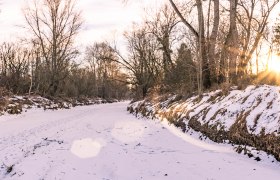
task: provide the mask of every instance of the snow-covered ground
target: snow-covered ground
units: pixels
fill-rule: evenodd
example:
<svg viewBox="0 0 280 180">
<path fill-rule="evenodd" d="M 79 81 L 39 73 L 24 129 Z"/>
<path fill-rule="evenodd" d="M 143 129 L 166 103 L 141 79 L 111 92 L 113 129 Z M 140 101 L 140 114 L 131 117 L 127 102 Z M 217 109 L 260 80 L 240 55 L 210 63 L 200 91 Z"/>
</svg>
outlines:
<svg viewBox="0 0 280 180">
<path fill-rule="evenodd" d="M 45 111 L 41 109 L 33 109 L 19 115 L 6 115 L 0 117 L 0 179 L 39 180 L 39 179 L 50 180 L 57 179 L 74 180 L 78 179 L 83 180 L 132 180 L 143 179 L 148 180 L 159 179 L 181 180 L 190 179 L 194 180 L 221 179 L 243 179 L 263 179 L 276 180 L 280 179 L 280 166 L 278 162 L 272 163 L 270 158 L 264 158 L 259 162 L 242 155 L 236 153 L 230 145 L 220 145 L 206 141 L 200 141 L 195 134 L 191 136 L 163 122 L 141 119 L 137 119 L 126 111 L 127 101 L 121 103 L 94 105 L 54 111 Z"/>
</svg>

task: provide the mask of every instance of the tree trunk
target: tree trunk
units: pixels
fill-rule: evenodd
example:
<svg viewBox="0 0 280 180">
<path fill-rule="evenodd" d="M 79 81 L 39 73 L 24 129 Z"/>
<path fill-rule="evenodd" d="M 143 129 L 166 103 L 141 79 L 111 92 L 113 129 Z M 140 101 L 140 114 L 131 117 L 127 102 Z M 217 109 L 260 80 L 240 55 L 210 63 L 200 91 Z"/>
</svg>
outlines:
<svg viewBox="0 0 280 180">
<path fill-rule="evenodd" d="M 169 0 L 170 3 L 175 11 L 182 21 L 189 29 L 194 35 L 197 41 L 198 57 L 198 61 L 200 65 L 201 63 L 201 70 L 198 71 L 198 73 L 201 72 L 202 74 L 202 81 L 201 79 L 204 88 L 208 89 L 211 85 L 211 82 L 209 65 L 207 49 L 207 42 L 205 37 L 204 22 L 204 17 L 203 13 L 202 0 L 196 0 L 196 4 L 198 13 L 199 31 L 197 32 L 193 27 L 183 16 L 178 9 L 173 0 Z"/>
<path fill-rule="evenodd" d="M 229 81 L 233 83 L 235 83 L 237 82 L 236 75 L 237 62 L 238 50 L 238 32 L 236 23 L 236 19 L 237 3 L 238 0 L 231 0 L 230 3 L 230 27 L 229 40 L 230 44 L 229 51 Z"/>
<path fill-rule="evenodd" d="M 214 19 L 212 31 L 208 41 L 208 58 L 211 65 L 210 66 L 211 73 L 212 77 L 211 76 L 212 81 L 218 82 L 217 81 L 218 79 L 217 74 L 217 64 L 215 55 L 216 43 L 218 32 L 220 19 L 219 8 L 219 0 L 213 0 L 214 4 L 214 10 L 213 8 L 214 15 Z M 208 17 L 210 15 L 209 13 Z M 209 9 L 210 11 L 210 8 Z"/>
<path fill-rule="evenodd" d="M 210 73 L 208 58 L 207 53 L 206 42 L 204 24 L 204 18 L 202 5 L 202 1 L 200 0 L 196 0 L 198 14 L 199 30 L 199 40 L 198 44 L 199 54 L 200 61 L 202 65 L 201 67 L 202 75 L 202 79 L 203 87 L 207 89 L 208 88 L 211 86 Z"/>
<path fill-rule="evenodd" d="M 225 41 L 223 49 L 221 54 L 220 75 L 220 82 L 224 82 L 224 80 L 228 83 L 233 83 L 233 84 L 237 83 L 237 71 L 236 73 L 237 67 L 237 58 L 239 50 L 238 49 L 238 32 L 236 22 L 236 14 L 237 0 L 230 0 L 230 25 L 228 34 Z"/>
</svg>

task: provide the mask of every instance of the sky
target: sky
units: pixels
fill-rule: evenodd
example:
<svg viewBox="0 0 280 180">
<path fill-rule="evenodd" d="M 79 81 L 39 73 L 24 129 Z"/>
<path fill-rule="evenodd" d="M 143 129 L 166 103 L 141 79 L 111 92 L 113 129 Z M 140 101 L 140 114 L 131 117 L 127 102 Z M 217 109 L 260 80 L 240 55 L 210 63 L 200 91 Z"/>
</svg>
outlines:
<svg viewBox="0 0 280 180">
<path fill-rule="evenodd" d="M 167 0 L 131 0 L 126 4 L 123 3 L 123 0 L 76 0 L 77 4 L 77 9 L 81 10 L 84 23 L 83 27 L 77 39 L 78 45 L 86 46 L 93 43 L 93 42 L 105 40 L 110 40 L 114 39 L 121 40 L 121 38 L 123 31 L 129 29 L 130 25 L 134 22 L 140 22 L 144 14 L 143 8 L 152 6 L 153 7 L 157 7 L 164 2 L 167 2 Z M 26 3 L 24 2 L 32 0 L 0 0 L 2 3 L 0 7 L 1 11 L 0 16 L 0 43 L 5 40 L 7 41 L 15 39 L 19 37 L 25 36 L 24 31 L 20 26 L 24 24 L 24 20 L 23 16 L 22 9 Z M 276 9 L 280 9 L 279 5 Z"/>
<path fill-rule="evenodd" d="M 84 22 L 82 29 L 77 38 L 79 43 L 85 45 L 85 46 L 97 41 L 107 40 L 111 40 L 116 37 L 117 38 L 121 36 L 123 31 L 127 29 L 133 22 L 139 22 L 143 16 L 143 8 L 149 6 L 154 6 L 158 1 L 162 2 L 165 0 L 142 0 L 140 1 L 132 0 L 124 5 L 123 0 L 77 0 L 77 9 L 82 10 L 82 15 Z M 23 17 L 22 8 L 26 5 L 25 0 L 0 0 L 2 2 L 1 6 L 0 21 L 0 42 L 7 40 L 7 41 L 15 39 L 18 37 L 22 37 L 24 31 L 21 26 L 25 22 Z"/>
</svg>

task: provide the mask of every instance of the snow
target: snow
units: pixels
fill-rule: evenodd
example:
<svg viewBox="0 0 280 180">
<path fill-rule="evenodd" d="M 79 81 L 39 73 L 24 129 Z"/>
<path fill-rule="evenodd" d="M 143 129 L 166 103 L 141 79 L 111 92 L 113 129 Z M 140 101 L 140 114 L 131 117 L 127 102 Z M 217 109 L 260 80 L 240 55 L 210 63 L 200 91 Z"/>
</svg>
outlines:
<svg viewBox="0 0 280 180">
<path fill-rule="evenodd" d="M 264 128 L 264 134 L 274 134 L 279 137 L 280 133 L 280 86 L 268 86 L 270 85 L 255 86 L 251 85 L 244 90 L 237 90 L 234 88 L 227 95 L 223 95 L 221 90 L 219 90 L 203 94 L 202 97 L 196 96 L 183 101 L 170 103 L 177 95 L 172 96 L 165 101 L 153 104 L 149 104 L 146 102 L 145 106 L 146 110 L 152 112 L 152 114 L 161 119 L 163 119 L 165 113 L 175 113 L 176 111 L 178 117 L 188 117 L 188 119 L 197 116 L 197 120 L 202 124 L 215 125 L 219 128 L 228 131 L 238 118 L 237 116 L 243 113 L 243 115 L 247 113 L 246 122 L 248 132 L 257 135 L 259 135 Z M 144 103 L 142 100 L 131 105 L 135 109 L 140 105 Z"/>
<path fill-rule="evenodd" d="M 73 142 L 71 149 L 71 153 L 72 153 L 77 156 L 81 158 L 89 158 L 94 157 L 98 155 L 102 147 L 102 143 L 97 140 L 93 140 L 89 138 L 84 138 L 86 139 L 77 140 Z"/>
<path fill-rule="evenodd" d="M 261 157 L 262 161 L 258 162 L 243 155 L 237 154 L 231 145 L 217 144 L 208 140 L 204 141 L 199 140 L 199 134 L 187 134 L 164 121 L 162 122 L 136 118 L 125 110 L 129 102 L 120 102 L 122 103 L 94 105 L 54 111 L 38 109 L 32 109 L 19 115 L 5 115 L 0 117 L 0 179 L 27 180 L 36 180 L 41 179 L 50 180 L 57 179 L 74 180 L 111 179 L 130 180 L 145 179 L 154 180 L 173 179 L 180 180 L 191 179 L 195 180 L 214 179 L 245 179 L 266 179 L 275 180 L 280 178 L 280 162 L 271 163 L 271 157 Z"/>
</svg>

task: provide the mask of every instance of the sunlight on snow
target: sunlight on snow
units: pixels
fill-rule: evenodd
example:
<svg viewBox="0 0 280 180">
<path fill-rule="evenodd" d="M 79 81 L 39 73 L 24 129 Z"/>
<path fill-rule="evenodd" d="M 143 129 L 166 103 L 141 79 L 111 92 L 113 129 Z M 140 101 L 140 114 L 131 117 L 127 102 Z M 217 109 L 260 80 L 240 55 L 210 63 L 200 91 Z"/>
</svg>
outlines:
<svg viewBox="0 0 280 180">
<path fill-rule="evenodd" d="M 233 153 L 232 149 L 223 146 L 213 145 L 215 144 L 210 144 L 206 142 L 196 139 L 193 137 L 185 133 L 184 133 L 180 130 L 174 126 L 169 124 L 168 123 L 165 119 L 162 123 L 166 129 L 167 129 L 173 134 L 180 138 L 186 142 L 190 143 L 191 144 L 206 150 L 211 151 L 227 153 Z"/>
<path fill-rule="evenodd" d="M 134 142 L 140 139 L 143 135 L 145 129 L 142 123 L 138 122 L 122 121 L 116 123 L 113 130 L 112 131 L 112 136 L 118 140 L 124 143 Z"/>
<path fill-rule="evenodd" d="M 106 145 L 105 144 L 104 141 L 100 139 L 94 140 L 91 139 L 91 138 L 87 138 L 85 139 L 77 140 L 73 142 L 71 149 L 71 151 L 72 153 L 80 158 L 89 158 L 96 157 L 99 153 L 102 147 Z"/>
</svg>

